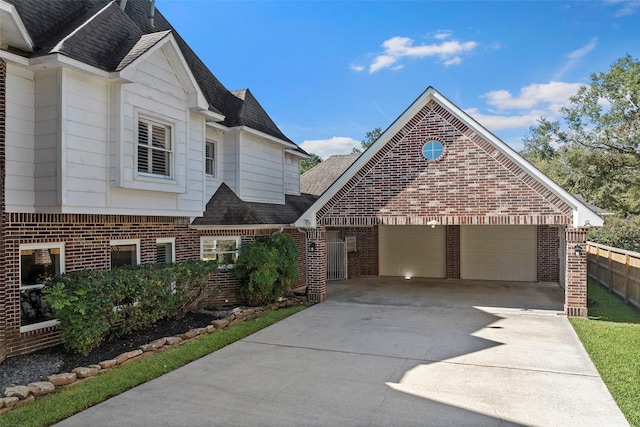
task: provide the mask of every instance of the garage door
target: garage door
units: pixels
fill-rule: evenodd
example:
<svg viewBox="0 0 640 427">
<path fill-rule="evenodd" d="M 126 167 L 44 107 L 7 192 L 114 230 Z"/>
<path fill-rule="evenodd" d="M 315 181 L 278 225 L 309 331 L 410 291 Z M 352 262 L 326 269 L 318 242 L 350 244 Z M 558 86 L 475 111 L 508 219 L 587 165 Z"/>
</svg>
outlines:
<svg viewBox="0 0 640 427">
<path fill-rule="evenodd" d="M 461 260 L 461 279 L 517 281 L 537 281 L 537 234 L 536 226 L 462 226 L 460 230 Z"/>
<path fill-rule="evenodd" d="M 445 278 L 445 227 L 411 226 L 379 226 L 379 273 L 383 276 L 401 276 L 441 278 Z"/>
</svg>

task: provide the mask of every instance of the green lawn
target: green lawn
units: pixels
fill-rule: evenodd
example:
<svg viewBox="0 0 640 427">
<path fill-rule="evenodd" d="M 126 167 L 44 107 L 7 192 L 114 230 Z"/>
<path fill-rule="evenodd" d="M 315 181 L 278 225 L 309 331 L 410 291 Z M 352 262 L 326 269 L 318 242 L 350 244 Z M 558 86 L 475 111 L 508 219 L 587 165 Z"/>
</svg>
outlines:
<svg viewBox="0 0 640 427">
<path fill-rule="evenodd" d="M 48 426 L 63 419 L 145 382 L 160 376 L 243 338 L 261 329 L 302 310 L 302 305 L 263 314 L 258 318 L 237 324 L 224 330 L 202 336 L 184 344 L 135 363 L 122 366 L 83 382 L 71 386 L 59 388 L 56 392 L 38 399 L 33 403 L 11 411 L 0 417 L 0 426 L 29 427 Z"/>
<path fill-rule="evenodd" d="M 616 296 L 608 293 L 606 289 L 597 284 L 590 282 L 588 286 L 588 297 L 595 302 L 595 306 L 589 309 L 589 318 L 571 318 L 570 320 L 579 337 L 618 405 L 631 425 L 635 427 L 640 427 L 640 311 L 624 304 L 622 300 Z"/>
</svg>

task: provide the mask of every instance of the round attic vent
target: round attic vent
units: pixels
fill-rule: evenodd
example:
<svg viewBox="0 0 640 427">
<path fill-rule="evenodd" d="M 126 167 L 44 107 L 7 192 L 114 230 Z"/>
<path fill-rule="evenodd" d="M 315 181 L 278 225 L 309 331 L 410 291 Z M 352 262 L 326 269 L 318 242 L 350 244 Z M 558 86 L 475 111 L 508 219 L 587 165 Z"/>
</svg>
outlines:
<svg viewBox="0 0 640 427">
<path fill-rule="evenodd" d="M 444 148 L 442 143 L 438 141 L 433 140 L 425 143 L 422 148 L 422 153 L 424 157 L 428 160 L 435 160 L 441 157 L 444 152 Z"/>
</svg>

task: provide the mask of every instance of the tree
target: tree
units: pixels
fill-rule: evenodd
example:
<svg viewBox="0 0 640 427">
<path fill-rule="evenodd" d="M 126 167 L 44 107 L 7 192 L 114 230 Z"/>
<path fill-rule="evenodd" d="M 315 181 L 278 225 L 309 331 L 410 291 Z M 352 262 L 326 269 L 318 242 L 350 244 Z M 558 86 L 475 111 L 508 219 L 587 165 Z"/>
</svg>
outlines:
<svg viewBox="0 0 640 427">
<path fill-rule="evenodd" d="M 322 162 L 322 160 L 317 154 L 309 153 L 310 157 L 307 159 L 301 161 L 300 164 L 300 172 L 301 174 L 307 171 L 318 164 Z"/>
<path fill-rule="evenodd" d="M 379 138 L 382 133 L 381 128 L 377 127 L 371 131 L 366 132 L 365 139 L 361 143 L 361 148 L 354 147 L 351 154 L 360 154 L 367 149 Z"/>
<path fill-rule="evenodd" d="M 570 191 L 578 194 L 604 208 L 626 214 L 640 214 L 640 63 L 627 55 L 613 63 L 609 71 L 592 74 L 588 85 L 581 87 L 577 94 L 570 98 L 569 105 L 561 109 L 563 122 L 549 122 L 543 119 L 538 126 L 531 128 L 530 133 L 525 139 L 524 156 Z"/>
</svg>

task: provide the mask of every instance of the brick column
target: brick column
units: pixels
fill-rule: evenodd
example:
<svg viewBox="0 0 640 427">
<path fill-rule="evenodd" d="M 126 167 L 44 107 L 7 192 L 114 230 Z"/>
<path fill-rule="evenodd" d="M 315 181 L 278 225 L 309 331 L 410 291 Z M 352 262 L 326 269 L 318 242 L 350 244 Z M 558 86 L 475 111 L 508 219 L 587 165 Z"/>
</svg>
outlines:
<svg viewBox="0 0 640 427">
<path fill-rule="evenodd" d="M 306 267 L 308 284 L 307 293 L 308 300 L 313 303 L 317 303 L 325 301 L 327 296 L 326 287 L 326 231 L 324 227 L 320 227 L 317 229 L 311 229 L 306 231 L 307 245 L 307 263 Z"/>
<path fill-rule="evenodd" d="M 565 298 L 565 303 L 564 308 L 565 312 L 568 316 L 581 317 L 587 317 L 587 253 L 586 249 L 587 233 L 587 229 L 567 228 L 565 232 L 566 238 L 566 251 Z M 576 245 L 580 246 L 582 250 L 582 254 L 576 257 Z"/>
<path fill-rule="evenodd" d="M 7 354 L 6 337 L 6 321 L 5 317 L 6 311 L 7 287 L 5 264 L 5 254 L 6 250 L 5 245 L 5 226 L 6 222 L 5 213 L 5 149 L 6 143 L 5 138 L 6 126 L 5 128 L 6 116 L 6 63 L 0 59 L 0 363 L 4 360 Z"/>
<path fill-rule="evenodd" d="M 446 236 L 445 235 L 446 244 L 446 279 L 460 279 L 461 275 L 460 268 L 460 225 L 447 225 L 445 230 Z"/>
</svg>

